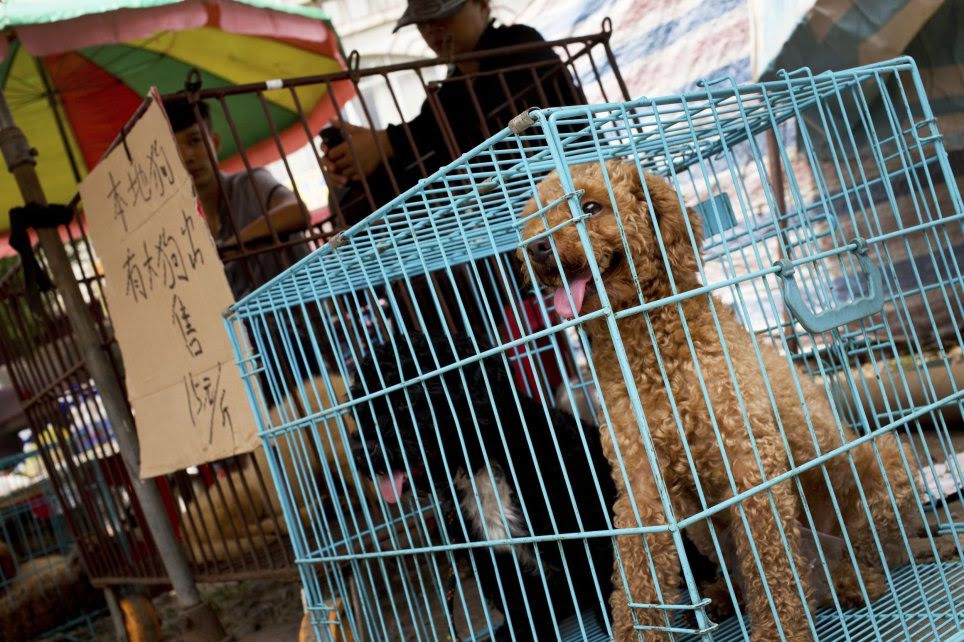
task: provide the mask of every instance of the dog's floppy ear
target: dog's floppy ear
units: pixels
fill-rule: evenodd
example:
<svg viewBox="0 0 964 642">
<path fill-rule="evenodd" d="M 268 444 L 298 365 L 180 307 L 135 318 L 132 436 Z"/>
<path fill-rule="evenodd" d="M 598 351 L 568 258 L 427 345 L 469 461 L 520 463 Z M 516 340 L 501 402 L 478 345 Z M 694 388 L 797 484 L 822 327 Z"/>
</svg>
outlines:
<svg viewBox="0 0 964 642">
<path fill-rule="evenodd" d="M 633 161 L 629 160 L 618 161 L 614 160 L 607 163 L 606 170 L 610 177 L 610 180 L 614 183 L 618 183 L 628 190 L 634 199 L 646 205 L 646 197 L 640 179 L 640 170 Z"/>
<path fill-rule="evenodd" d="M 519 214 L 520 218 L 527 219 L 538 211 L 540 202 L 544 204 L 548 201 L 545 194 L 538 193 L 548 185 L 561 190 L 561 186 L 557 172 L 553 170 L 542 179 Z M 521 276 L 523 289 L 531 288 L 532 282 L 526 263 L 527 244 L 522 243 L 516 253 L 519 268 L 518 272 Z M 541 221 L 537 223 L 530 220 L 520 232 L 522 239 L 544 232 L 545 228 Z"/>
<path fill-rule="evenodd" d="M 523 286 L 528 286 L 530 281 L 528 271 L 525 267 L 526 244 L 521 244 L 516 253 L 517 258 L 521 268 L 521 273 L 523 281 Z M 537 204 L 535 194 L 525 204 L 520 214 L 520 218 L 526 218 L 534 213 L 537 208 Z M 524 228 L 520 233 L 522 238 L 526 238 Z"/>
<path fill-rule="evenodd" d="M 645 174 L 646 185 L 666 252 L 666 257 L 676 282 L 688 283 L 694 279 L 698 269 L 696 256 L 701 251 L 703 239 L 702 223 L 698 214 L 691 208 L 681 208 L 678 194 L 666 180 L 659 176 L 651 174 Z M 687 221 L 690 229 L 687 231 Z M 645 202 L 645 193 L 642 197 Z"/>
</svg>

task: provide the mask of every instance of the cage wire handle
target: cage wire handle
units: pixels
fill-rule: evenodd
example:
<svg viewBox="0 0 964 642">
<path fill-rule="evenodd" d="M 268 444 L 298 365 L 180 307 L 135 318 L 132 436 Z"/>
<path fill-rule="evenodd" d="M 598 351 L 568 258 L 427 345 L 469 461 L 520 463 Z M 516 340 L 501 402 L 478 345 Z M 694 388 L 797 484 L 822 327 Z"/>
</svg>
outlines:
<svg viewBox="0 0 964 642">
<path fill-rule="evenodd" d="M 507 128 L 517 135 L 521 134 L 535 123 L 533 112 L 538 110 L 538 108 L 531 108 L 513 117 L 507 124 Z M 483 196 L 492 192 L 500 185 L 499 177 L 493 176 L 484 180 L 476 186 L 479 195 Z"/>
<path fill-rule="evenodd" d="M 818 334 L 872 315 L 881 311 L 883 307 L 883 290 L 880 270 L 869 257 L 867 241 L 857 236 L 851 243 L 855 246 L 853 251 L 864 274 L 870 290 L 866 296 L 858 298 L 844 305 L 818 313 L 813 312 L 804 300 L 798 284 L 794 278 L 795 267 L 788 259 L 782 259 L 775 264 L 782 282 L 781 290 L 785 304 L 797 322 L 811 334 Z"/>
</svg>

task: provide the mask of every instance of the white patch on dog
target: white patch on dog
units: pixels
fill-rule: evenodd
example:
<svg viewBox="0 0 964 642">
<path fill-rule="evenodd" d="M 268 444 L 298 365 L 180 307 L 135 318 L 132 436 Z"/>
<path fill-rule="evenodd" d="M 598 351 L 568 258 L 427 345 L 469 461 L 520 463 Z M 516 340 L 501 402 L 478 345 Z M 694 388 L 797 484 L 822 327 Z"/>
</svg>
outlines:
<svg viewBox="0 0 964 642">
<path fill-rule="evenodd" d="M 475 474 L 474 478 L 478 501 L 474 495 L 471 480 L 467 475 L 460 471 L 455 480 L 456 486 L 460 494 L 462 513 L 477 537 L 483 540 L 498 540 L 527 536 L 528 532 L 523 521 L 519 508 L 513 499 L 512 490 L 502 471 L 493 466 L 493 477 L 484 469 Z M 513 548 L 517 551 L 520 560 L 524 565 L 534 567 L 535 563 L 530 548 L 501 544 L 495 546 L 494 550 L 504 553 L 510 553 Z"/>
</svg>

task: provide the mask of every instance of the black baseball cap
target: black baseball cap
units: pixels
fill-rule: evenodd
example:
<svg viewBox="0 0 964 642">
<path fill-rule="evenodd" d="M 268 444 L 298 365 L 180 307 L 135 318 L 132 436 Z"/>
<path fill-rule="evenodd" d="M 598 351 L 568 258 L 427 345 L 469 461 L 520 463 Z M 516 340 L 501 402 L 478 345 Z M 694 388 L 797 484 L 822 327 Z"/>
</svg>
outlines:
<svg viewBox="0 0 964 642">
<path fill-rule="evenodd" d="M 468 0 L 409 0 L 406 10 L 393 28 L 393 33 L 406 26 L 449 17 L 456 13 Z"/>
</svg>

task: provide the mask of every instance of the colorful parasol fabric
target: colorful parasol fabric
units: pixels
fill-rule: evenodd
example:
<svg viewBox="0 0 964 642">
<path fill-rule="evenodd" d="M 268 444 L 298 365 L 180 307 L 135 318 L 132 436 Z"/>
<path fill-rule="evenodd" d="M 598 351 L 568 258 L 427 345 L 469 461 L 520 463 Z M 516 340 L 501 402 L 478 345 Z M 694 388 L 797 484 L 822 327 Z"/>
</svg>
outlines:
<svg viewBox="0 0 964 642">
<path fill-rule="evenodd" d="M 0 5 L 0 83 L 18 125 L 38 152 L 38 170 L 49 200 L 65 202 L 75 194 L 77 181 L 93 167 L 153 85 L 163 94 L 182 90 L 190 70 L 198 69 L 204 88 L 223 87 L 339 71 L 344 68 L 336 34 L 322 10 L 255 0 L 123 0 L 110 3 L 111 10 L 92 0 L 10 0 Z M 352 94 L 350 83 L 332 85 L 314 84 L 297 88 L 297 101 L 289 89 L 263 92 L 264 103 L 254 93 L 231 97 L 230 113 L 243 146 L 252 162 L 261 165 L 279 157 L 272 129 L 277 132 L 287 153 L 308 143 L 298 112 L 303 112 L 311 131 L 317 131 Z M 220 109 L 212 108 L 215 129 L 223 133 L 222 165 L 229 170 L 239 169 L 238 147 Z M 11 174 L 0 171 L 0 232 L 8 227 L 7 211 L 21 202 Z"/>
</svg>

